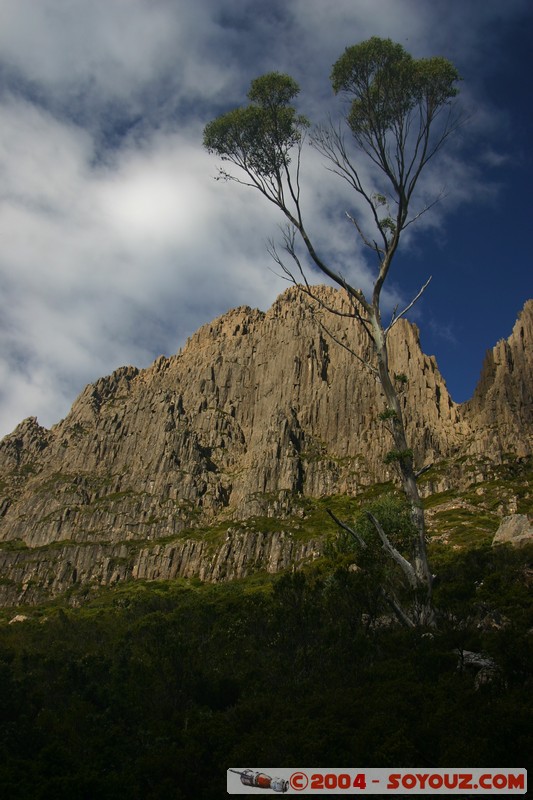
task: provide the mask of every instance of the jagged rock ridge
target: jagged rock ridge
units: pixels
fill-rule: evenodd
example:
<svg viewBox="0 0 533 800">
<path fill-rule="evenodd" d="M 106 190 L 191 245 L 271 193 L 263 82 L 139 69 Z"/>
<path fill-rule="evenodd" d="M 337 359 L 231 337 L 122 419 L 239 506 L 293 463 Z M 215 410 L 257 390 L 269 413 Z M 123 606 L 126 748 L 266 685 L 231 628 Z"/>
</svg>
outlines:
<svg viewBox="0 0 533 800">
<path fill-rule="evenodd" d="M 4 557 L 3 574 L 19 585 L 48 581 L 54 593 L 83 578 L 104 582 L 136 575 L 159 577 L 194 574 L 211 579 L 240 576 L 262 560 L 257 554 L 257 533 L 239 536 L 224 557 L 230 566 L 217 571 L 223 551 L 199 546 L 183 560 L 174 546 L 171 562 L 161 540 L 179 537 L 181 532 L 231 520 L 289 514 L 294 508 L 295 497 L 355 493 L 363 486 L 392 477 L 382 458 L 391 445 L 377 414 L 384 408 L 378 383 L 351 355 L 328 337 L 297 290 L 287 290 L 266 313 L 241 306 L 200 329 L 177 356 L 157 359 L 147 370 L 125 367 L 85 388 L 67 417 L 48 431 L 32 417 L 0 443 L 0 539 L 30 550 L 12 548 Z M 484 453 L 497 460 L 503 452 L 532 453 L 531 364 L 533 305 L 527 303 L 510 338 L 487 356 L 479 387 L 470 403 L 460 407 L 451 400 L 434 358 L 422 354 L 416 326 L 400 320 L 390 336 L 390 355 L 394 371 L 408 375 L 404 401 L 408 429 L 418 467 L 458 453 Z M 359 328 L 337 315 L 326 320 L 335 337 L 364 355 L 367 345 Z M 47 549 L 61 541 L 67 549 L 58 560 L 70 565 L 68 576 L 57 581 Z M 320 290 L 328 304 L 342 304 L 341 293 L 323 286 Z M 265 566 L 275 570 L 288 560 L 263 553 Z M 290 555 L 302 559 L 316 550 L 315 543 Z M 31 548 L 42 555 L 32 570 L 28 567 Z M 105 558 L 114 558 L 120 569 L 105 567 Z M 128 545 L 127 555 L 119 548 Z"/>
<path fill-rule="evenodd" d="M 520 314 L 509 338 L 501 341 L 491 350 L 487 352 L 480 378 L 472 399 L 463 406 L 463 414 L 474 434 L 470 450 L 495 458 L 507 450 L 522 456 L 530 455 L 533 449 L 533 300 L 529 300 Z"/>
</svg>

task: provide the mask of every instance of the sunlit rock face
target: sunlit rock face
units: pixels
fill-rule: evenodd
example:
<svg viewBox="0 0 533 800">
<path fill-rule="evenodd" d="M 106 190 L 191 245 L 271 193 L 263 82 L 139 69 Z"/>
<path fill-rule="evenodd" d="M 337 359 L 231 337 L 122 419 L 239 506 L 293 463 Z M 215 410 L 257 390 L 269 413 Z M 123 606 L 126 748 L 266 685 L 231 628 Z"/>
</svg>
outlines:
<svg viewBox="0 0 533 800">
<path fill-rule="evenodd" d="M 150 579 L 193 575 L 209 581 L 239 577 L 261 565 L 273 571 L 317 553 L 317 542 L 299 546 L 286 535 L 236 533 L 209 545 L 201 533 L 225 522 L 267 517 L 283 518 L 293 514 L 299 498 L 356 493 L 364 486 L 395 477 L 383 459 L 392 442 L 379 416 L 385 405 L 375 376 L 349 350 L 367 360 L 370 351 L 363 329 L 341 315 L 330 315 L 291 287 L 265 313 L 242 306 L 201 327 L 177 356 L 157 359 L 147 370 L 123 367 L 85 388 L 65 419 L 47 431 L 30 417 L 0 442 L 0 540 L 4 544 L 0 572 L 13 595 L 23 586 L 47 586 L 52 595 L 79 581 L 106 583 L 141 577 Z M 504 453 L 531 454 L 533 428 L 531 346 L 533 339 L 533 302 L 527 303 L 508 342 L 500 342 L 487 357 L 478 389 L 470 402 L 458 407 L 451 399 L 434 358 L 421 353 L 417 327 L 401 319 L 390 332 L 389 347 L 392 371 L 408 376 L 401 395 L 417 468 L 460 454 L 482 454 L 496 462 Z M 343 310 L 342 293 L 322 286 L 316 292 L 322 304 Z"/>
<path fill-rule="evenodd" d="M 522 456 L 530 455 L 533 450 L 533 300 L 528 300 L 521 312 L 509 338 L 501 341 L 486 355 L 478 385 L 471 400 L 462 407 L 462 413 L 472 432 L 469 452 L 482 453 L 496 460 L 506 451 Z"/>
</svg>

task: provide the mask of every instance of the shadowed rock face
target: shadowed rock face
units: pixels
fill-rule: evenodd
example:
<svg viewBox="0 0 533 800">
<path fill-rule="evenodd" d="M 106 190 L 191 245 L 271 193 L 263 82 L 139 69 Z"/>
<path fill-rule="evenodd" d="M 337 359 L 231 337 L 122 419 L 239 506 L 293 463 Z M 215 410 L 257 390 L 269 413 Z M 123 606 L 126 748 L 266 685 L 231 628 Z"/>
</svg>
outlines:
<svg viewBox="0 0 533 800">
<path fill-rule="evenodd" d="M 133 579 L 148 580 L 169 580 L 179 578 L 195 578 L 212 582 L 236 579 L 258 569 L 273 573 L 316 557 L 320 552 L 320 543 L 316 541 L 297 542 L 290 533 L 245 531 L 230 528 L 224 540 L 213 550 L 206 541 L 187 538 L 169 543 L 153 543 L 140 547 L 128 542 L 93 544 L 87 546 L 66 543 L 53 548 L 11 551 L 0 549 L 0 575 L 9 577 L 9 582 L 0 587 L 1 605 L 35 604 L 80 585 L 114 586 L 119 582 Z"/>
<path fill-rule="evenodd" d="M 62 591 L 72 579 L 105 582 L 133 577 L 170 577 L 193 574 L 211 580 L 238 577 L 260 563 L 273 570 L 316 552 L 316 542 L 296 552 L 282 536 L 285 555 L 273 556 L 274 538 L 260 547 L 250 534 L 234 536 L 229 551 L 226 543 L 210 549 L 204 542 L 160 544 L 190 528 L 201 529 L 223 521 L 290 514 L 295 497 L 355 493 L 363 486 L 394 477 L 382 458 L 392 444 L 377 415 L 384 409 L 379 386 L 362 364 L 326 334 L 298 290 L 291 288 L 265 313 L 245 307 L 237 308 L 198 330 L 178 356 L 157 359 L 147 370 L 125 367 L 87 387 L 76 400 L 69 415 L 49 431 L 40 427 L 35 418 L 28 418 L 0 443 L 0 540 L 9 544 L 0 573 L 18 585 L 49 582 L 51 592 Z M 404 393 L 406 421 L 418 468 L 458 453 L 482 453 L 497 461 L 503 452 L 531 454 L 533 432 L 531 346 L 533 338 L 533 305 L 528 302 L 510 338 L 488 354 L 479 387 L 469 403 L 459 406 L 452 402 L 434 359 L 421 353 L 417 327 L 400 320 L 389 337 L 392 369 L 409 377 Z M 360 329 L 339 316 L 325 318 L 335 337 L 364 357 L 368 346 Z M 341 308 L 343 302 L 339 291 L 322 287 L 322 300 Z M 60 580 L 58 564 L 71 564 L 67 577 Z M 102 566 L 91 573 L 91 564 L 103 564 L 108 556 L 117 567 Z M 62 541 L 54 557 L 49 546 Z M 34 574 L 28 567 L 32 553 Z"/>
</svg>

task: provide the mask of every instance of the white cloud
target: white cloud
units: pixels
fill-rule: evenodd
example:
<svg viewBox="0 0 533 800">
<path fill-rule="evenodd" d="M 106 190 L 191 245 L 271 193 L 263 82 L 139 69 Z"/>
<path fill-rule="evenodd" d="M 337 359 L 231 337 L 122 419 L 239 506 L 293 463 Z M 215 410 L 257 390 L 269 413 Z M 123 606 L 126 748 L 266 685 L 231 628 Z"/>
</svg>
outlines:
<svg viewBox="0 0 533 800">
<path fill-rule="evenodd" d="M 434 337 L 444 340 L 455 347 L 459 345 L 459 340 L 456 331 L 456 327 L 454 321 L 442 323 L 430 317 L 429 322 L 429 327 Z"/>
<path fill-rule="evenodd" d="M 479 155 L 479 162 L 491 168 L 499 168 L 510 163 L 513 159 L 510 153 L 498 152 L 488 145 L 487 148 L 481 151 Z"/>
<path fill-rule="evenodd" d="M 145 365 L 161 351 L 172 353 L 199 324 L 233 305 L 244 302 L 269 305 L 282 283 L 266 276 L 264 266 L 268 261 L 264 243 L 275 216 L 247 200 L 245 190 L 236 193 L 213 182 L 214 164 L 198 145 L 197 130 L 156 135 L 140 149 L 128 149 L 117 157 L 111 167 L 91 166 L 92 150 L 86 132 L 58 122 L 48 114 L 11 99 L 3 108 L 6 124 L 0 132 L 0 157 L 5 176 L 0 232 L 4 247 L 0 257 L 3 315 L 3 369 L 12 375 L 4 384 L 3 433 L 7 432 L 25 415 L 38 414 L 47 426 L 66 412 L 75 393 L 87 382 L 127 361 Z M 49 375 L 54 373 L 60 385 L 70 388 L 70 397 L 50 386 Z M 45 398 L 56 396 L 56 405 Z"/>
<path fill-rule="evenodd" d="M 184 95 L 200 86 L 212 93 L 220 87 L 225 72 L 206 58 L 209 41 L 217 32 L 209 3 L 169 2 L 165 0 L 93 0 L 89 3 L 82 0 L 16 0 L 1 0 L 0 7 L 3 23 L 0 29 L 0 47 L 4 59 L 27 81 L 40 85 L 55 95 L 62 95 L 65 101 L 78 101 L 84 96 L 96 100 L 116 99 L 126 104 L 145 86 L 155 88 L 160 79 L 175 72 L 177 85 Z"/>
</svg>

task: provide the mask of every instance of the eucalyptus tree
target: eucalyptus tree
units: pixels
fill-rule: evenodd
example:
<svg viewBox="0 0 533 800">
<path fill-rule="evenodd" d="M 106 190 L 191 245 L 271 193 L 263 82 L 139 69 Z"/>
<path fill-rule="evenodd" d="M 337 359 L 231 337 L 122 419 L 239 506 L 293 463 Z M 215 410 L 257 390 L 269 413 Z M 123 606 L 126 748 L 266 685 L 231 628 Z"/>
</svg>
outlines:
<svg viewBox="0 0 533 800">
<path fill-rule="evenodd" d="M 370 340 L 372 357 L 365 363 L 381 384 L 386 404 L 380 416 L 390 430 L 394 446 L 385 458 L 396 465 L 410 510 L 414 530 L 408 559 L 397 550 L 376 516 L 371 516 L 374 528 L 388 554 L 399 565 L 416 599 L 407 615 L 397 609 L 406 624 L 428 623 L 432 615 L 432 576 L 427 556 L 425 521 L 417 484 L 417 475 L 404 424 L 398 379 L 390 369 L 387 341 L 392 328 L 422 294 L 427 282 L 411 302 L 385 322 L 382 311 L 383 290 L 404 231 L 438 200 L 414 210 L 417 188 L 421 174 L 459 124 L 453 100 L 457 94 L 458 72 L 452 63 L 441 57 L 415 59 L 400 45 L 389 40 L 375 37 L 347 48 L 333 66 L 331 77 L 333 92 L 346 100 L 339 121 L 311 129 L 310 122 L 292 105 L 300 90 L 294 78 L 276 71 L 252 80 L 247 105 L 230 111 L 208 123 L 204 131 L 204 146 L 222 159 L 218 179 L 231 180 L 256 189 L 286 217 L 282 246 L 293 262 L 291 271 L 273 245 L 270 253 L 301 290 L 314 297 L 300 255 L 302 244 L 312 263 L 326 277 L 341 288 L 348 301 L 348 315 L 360 325 Z M 301 176 L 303 147 L 306 140 L 324 156 L 329 170 L 346 183 L 359 199 L 360 214 L 345 213 L 376 262 L 372 291 L 367 293 L 351 284 L 318 248 L 303 213 Z M 359 533 L 338 520 L 357 537 Z"/>
</svg>

